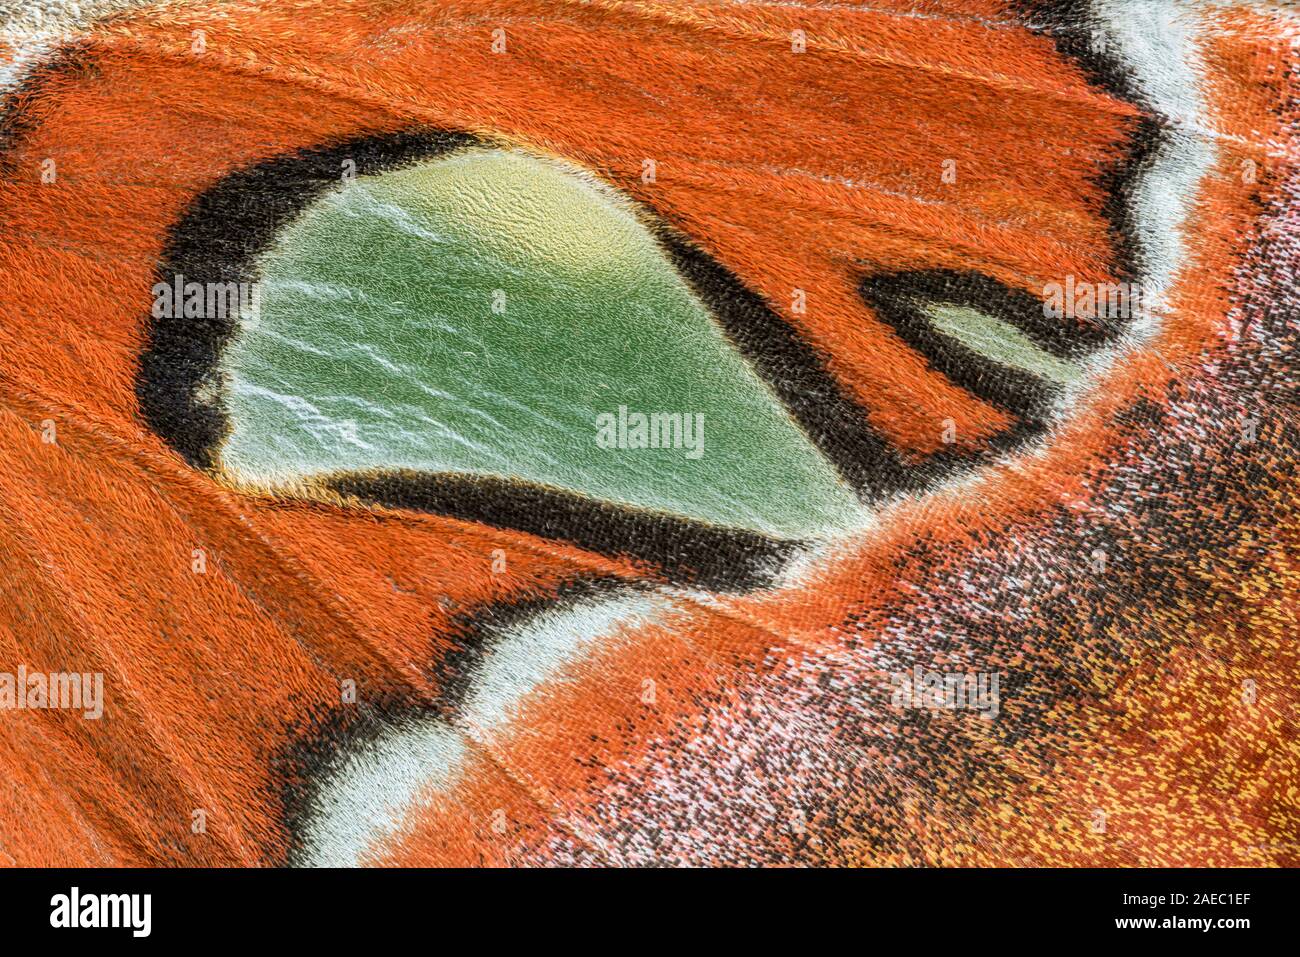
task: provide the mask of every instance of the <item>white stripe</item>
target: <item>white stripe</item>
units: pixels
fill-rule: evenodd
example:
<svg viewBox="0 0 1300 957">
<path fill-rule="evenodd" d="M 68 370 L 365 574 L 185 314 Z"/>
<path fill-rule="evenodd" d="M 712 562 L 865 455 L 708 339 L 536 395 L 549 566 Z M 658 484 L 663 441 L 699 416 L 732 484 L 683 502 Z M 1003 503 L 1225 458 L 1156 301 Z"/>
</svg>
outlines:
<svg viewBox="0 0 1300 957">
<path fill-rule="evenodd" d="M 649 593 L 609 598 L 544 611 L 492 644 L 477 671 L 462 714 L 470 727 L 487 733 L 508 725 L 517 714 L 519 706 L 535 688 L 562 675 L 566 667 L 600 647 L 607 647 L 620 634 L 663 619 L 672 607 L 671 601 L 660 594 Z"/>
<path fill-rule="evenodd" d="M 1172 0 L 1095 0 L 1094 9 L 1103 24 L 1101 34 L 1108 47 L 1132 73 L 1145 108 L 1168 119 L 1172 127 L 1151 161 L 1148 170 L 1137 178 L 1130 201 L 1142 263 L 1141 286 L 1147 306 L 1154 306 L 1154 313 L 1143 316 L 1143 325 L 1133 330 L 1134 339 L 1143 340 L 1157 331 L 1159 316 L 1168 308 L 1168 296 L 1187 260 L 1186 227 L 1202 182 L 1217 160 L 1217 138 L 1204 132 L 1212 127 L 1200 85 L 1205 70 L 1192 29 L 1199 24 L 1199 12 L 1191 6 Z"/>
<path fill-rule="evenodd" d="M 455 780 L 468 750 L 461 733 L 438 719 L 429 719 L 387 727 L 376 741 L 344 754 L 341 762 L 322 782 L 304 831 L 304 865 L 315 867 L 358 866 L 376 843 L 396 832 L 411 809 L 427 804 L 430 790 L 449 786 Z"/>
<path fill-rule="evenodd" d="M 305 866 L 356 866 L 375 853 L 378 846 L 403 830 L 413 810 L 429 806 L 458 780 L 471 747 L 461 731 L 440 717 L 409 720 L 383 731 L 378 739 L 344 753 L 337 766 L 321 779 L 303 831 Z M 590 599 L 545 610 L 494 637 L 481 662 L 474 668 L 462 718 L 474 735 L 492 735 L 508 728 L 522 703 L 542 685 L 561 678 L 576 664 L 634 629 L 666 621 L 676 606 L 671 598 L 660 593 L 636 592 Z"/>
</svg>

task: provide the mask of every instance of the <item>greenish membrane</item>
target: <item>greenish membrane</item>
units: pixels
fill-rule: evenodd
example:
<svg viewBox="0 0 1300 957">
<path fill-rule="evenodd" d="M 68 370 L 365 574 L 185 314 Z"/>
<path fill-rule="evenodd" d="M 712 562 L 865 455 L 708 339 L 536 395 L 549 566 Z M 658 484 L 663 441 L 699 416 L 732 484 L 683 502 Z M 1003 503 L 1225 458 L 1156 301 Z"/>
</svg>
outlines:
<svg viewBox="0 0 1300 957">
<path fill-rule="evenodd" d="M 795 539 L 823 536 L 861 523 L 856 497 L 733 348 L 628 204 L 612 190 L 563 165 L 504 150 L 474 149 L 409 168 L 355 180 L 316 200 L 260 259 L 260 309 L 241 328 L 222 356 L 231 429 L 220 451 L 222 465 L 235 481 L 267 487 L 333 473 L 401 468 L 510 478 L 571 490 L 597 499 Z"/>
<path fill-rule="evenodd" d="M 927 316 L 938 330 L 985 358 L 1032 374 L 1061 385 L 1066 385 L 1079 378 L 1080 370 L 1076 364 L 1052 355 L 1033 342 L 1018 328 L 998 318 L 973 307 L 947 303 L 928 303 L 923 306 Z"/>
</svg>

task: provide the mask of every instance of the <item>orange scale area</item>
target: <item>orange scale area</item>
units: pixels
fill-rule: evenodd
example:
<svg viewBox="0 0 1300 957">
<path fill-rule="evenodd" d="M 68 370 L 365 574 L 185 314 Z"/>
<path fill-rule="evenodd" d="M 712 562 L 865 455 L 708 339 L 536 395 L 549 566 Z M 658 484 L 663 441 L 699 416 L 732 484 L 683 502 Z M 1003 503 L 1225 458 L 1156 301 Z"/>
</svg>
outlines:
<svg viewBox="0 0 1300 957">
<path fill-rule="evenodd" d="M 1107 239 L 1087 172 L 1121 149 L 1114 123 L 1132 112 L 1097 96 L 1037 38 L 1000 38 L 999 60 L 1059 63 L 1062 90 L 1080 105 L 1067 129 L 1079 161 L 1039 186 L 1017 178 L 1026 150 L 1049 140 L 1064 108 L 1033 100 L 1015 124 L 984 94 L 958 115 L 971 170 L 951 219 L 898 198 L 890 214 L 909 229 L 883 230 L 874 220 L 887 201 L 749 168 L 807 166 L 833 154 L 837 174 L 871 171 L 886 185 L 910 187 L 933 165 L 933 136 L 908 134 L 905 109 L 877 135 L 790 142 L 830 104 L 859 95 L 831 57 L 765 89 L 765 106 L 788 101 L 789 113 L 762 127 L 717 91 L 785 61 L 748 39 L 702 77 L 700 50 L 671 37 L 646 48 L 714 93 L 672 86 L 649 93 L 620 11 L 565 9 L 569 23 L 528 32 L 534 8 L 515 5 L 510 57 L 489 53 L 492 16 L 507 7 L 475 4 L 472 24 L 368 62 L 361 51 L 376 35 L 351 13 L 330 14 L 340 31 L 327 39 L 322 20 L 240 8 L 230 15 L 242 32 L 231 54 L 185 62 L 192 20 L 157 28 L 131 22 L 129 45 L 116 25 L 91 48 L 98 69 L 52 81 L 14 155 L 20 174 L 38 178 L 41 158 L 59 157 L 60 183 L 0 186 L 0 295 L 14 320 L 0 327 L 0 380 L 11 393 L 24 383 L 95 411 L 138 456 L 72 426 L 56 454 L 31 431 L 47 411 L 18 398 L 4 417 L 0 505 L 21 534 L 1 528 L 7 587 L 0 636 L 34 665 L 67 657 L 67 637 L 90 630 L 88 649 L 112 676 L 156 683 L 163 691 L 94 730 L 59 718 L 0 734 L 26 786 L 21 813 L 3 816 L 4 848 L 23 847 L 26 861 L 57 862 L 92 828 L 103 859 L 136 861 L 186 837 L 189 805 L 222 784 L 231 813 L 214 818 L 215 843 L 184 845 L 195 860 L 242 862 L 279 843 L 258 764 L 278 743 L 262 724 L 336 695 L 339 676 L 434 693 L 410 659 L 412 635 L 447 624 L 432 607 L 442 592 L 467 605 L 549 587 L 592 559 L 575 550 L 535 555 L 512 537 L 510 581 L 481 578 L 464 559 L 499 540 L 494 533 L 458 538 L 458 525 L 440 520 L 356 519 L 313 507 L 272 508 L 243 499 L 184 469 L 135 419 L 133 377 L 153 269 L 169 227 L 195 194 L 246 163 L 357 131 L 400 128 L 415 119 L 496 131 L 582 160 L 643 199 L 678 212 L 725 263 L 782 309 L 801 274 L 814 294 L 808 315 L 788 317 L 812 336 L 888 437 L 919 453 L 932 449 L 934 420 L 953 416 L 974 436 L 1001 427 L 993 411 L 911 362 L 826 269 L 862 254 L 878 269 L 925 267 L 933 250 L 970 248 L 968 263 L 999 234 L 985 221 L 1068 224 L 1065 238 L 1024 235 L 985 256 L 1002 281 L 1043 276 L 1066 254 L 1089 276 L 1102 269 Z M 550 834 L 550 812 L 501 767 L 515 768 L 567 814 L 580 811 L 598 783 L 579 759 L 596 749 L 612 766 L 636 761 L 641 742 L 697 714 L 693 696 L 718 687 L 718 649 L 736 648 L 722 673 L 741 681 L 777 635 L 822 642 L 848 611 L 905 600 L 897 558 L 921 535 L 955 566 L 971 533 L 1033 519 L 1059 501 L 1086 500 L 1121 411 L 1140 395 L 1160 400 L 1165 380 L 1222 343 L 1229 278 L 1259 195 L 1275 181 L 1265 152 L 1260 187 L 1244 189 L 1232 163 L 1259 150 L 1231 143 L 1192 223 L 1196 254 L 1156 340 L 1120 360 L 1043 455 L 983 477 L 977 503 L 940 498 L 894 507 L 879 533 L 830 560 L 810 587 L 734 602 L 735 619 L 697 619 L 677 633 L 649 633 L 582 666 L 576 682 L 546 688 L 562 708 L 529 714 L 512 740 L 496 742 L 505 765 L 480 755 L 455 794 L 392 847 L 392 860 L 509 863 L 518 846 L 494 840 L 480 809 L 504 808 L 522 844 Z M 1160 805 L 1169 782 L 1197 772 L 1218 740 L 1245 756 L 1250 782 L 1202 782 L 1245 787 L 1252 801 L 1236 818 L 1277 833 L 1278 796 L 1294 779 L 1293 734 L 1274 691 L 1263 716 L 1196 728 L 1201 746 L 1171 725 L 1156 750 L 1124 727 L 1089 726 L 1103 745 L 1062 765 L 1054 803 L 1086 814 L 1102 793 L 1131 795 L 1110 842 L 989 810 L 982 828 L 1005 834 L 1004 848 L 1044 862 L 1122 860 L 1153 851 L 1164 861 L 1190 862 L 1199 839 L 1215 861 L 1231 859 L 1223 816 L 1206 802 L 1170 810 Z M 1244 96 L 1233 76 L 1257 74 L 1259 21 L 1227 14 L 1207 56 L 1222 129 L 1251 141 L 1283 137 L 1269 113 L 1282 82 Z M 1227 693 L 1249 669 L 1294 674 L 1273 627 L 1288 614 L 1283 599 L 1269 591 L 1228 681 L 1195 658 L 1175 662 L 1186 684 L 1176 716 Z M 193 625 L 203 642 L 167 649 L 155 609 L 161 596 Z M 125 779 L 113 754 L 146 735 L 150 780 Z M 248 677 L 237 689 L 217 682 L 195 699 L 192 677 L 216 662 Z M 186 544 L 200 540 L 218 556 L 201 589 L 188 569 Z M 638 179 L 648 144 L 670 158 L 653 190 Z M 668 690 L 661 710 L 640 704 L 641 680 L 659 675 Z M 898 66 L 861 67 L 882 97 Z M 118 531 L 106 551 L 77 508 Z M 50 799 L 51 783 L 82 782 L 69 803 Z M 728 190 L 704 188 L 705 170 L 729 169 Z M 1260 568 L 1258 583 L 1295 579 L 1290 567 Z M 896 42 L 934 59 L 921 36 L 900 31 Z M 823 230 L 806 210 L 815 201 L 833 209 Z M 218 730 L 189 744 L 186 730 L 197 720 Z M 24 757 L 39 746 L 50 757 L 42 771 Z M 93 606 L 69 604 L 67 593 L 102 596 Z M 408 22 L 395 5 L 387 29 Z M 662 118 L 636 118 L 653 101 Z M 1255 735 L 1277 744 L 1267 758 Z M 538 90 L 539 76 L 564 80 Z"/>
<path fill-rule="evenodd" d="M 473 856 L 502 861 L 509 846 L 521 847 L 555 833 L 566 833 L 602 856 L 600 842 L 581 823 L 603 797 L 602 786 L 621 773 L 626 783 L 641 774 L 640 763 L 653 746 L 675 731 L 685 733 L 704 718 L 703 701 L 720 701 L 740 669 L 748 677 L 768 650 L 770 637 L 739 621 L 685 603 L 663 623 L 642 626 L 566 665 L 559 674 L 538 686 L 519 703 L 505 726 L 468 729 L 479 757 L 470 765 L 475 768 L 489 756 L 498 773 L 467 773 L 443 793 L 430 792 L 432 804 L 408 815 L 400 837 L 388 840 L 381 861 L 391 864 L 437 861 L 443 864 Z M 448 835 L 460 835 L 472 849 L 447 858 Z M 507 830 L 501 833 L 486 826 L 493 811 L 506 807 Z"/>
<path fill-rule="evenodd" d="M 581 550 L 510 531 L 501 531 L 457 520 L 394 511 L 295 504 L 256 509 L 253 519 L 261 532 L 287 550 L 294 550 L 303 567 L 345 606 L 349 619 L 362 627 L 387 656 L 424 672 L 453 646 L 447 635 L 461 631 L 476 611 L 490 605 L 507 604 L 552 594 L 565 582 L 592 577 L 643 578 L 635 565 L 608 561 Z M 311 542 L 309 549 L 294 549 L 300 542 Z"/>
<path fill-rule="evenodd" d="M 317 141 L 329 138 L 316 105 L 303 117 L 301 97 L 321 98 L 353 125 L 357 118 L 340 100 L 354 95 L 414 121 L 492 132 L 579 160 L 654 207 L 672 211 L 728 265 L 784 312 L 795 281 L 803 288 L 825 280 L 823 258 L 829 248 L 887 271 L 912 265 L 916 250 L 970 249 L 972 257 L 953 261 L 980 268 L 979 248 L 996 249 L 1003 270 L 1037 279 L 1050 261 L 1080 275 L 1094 273 L 1106 259 L 1110 233 L 1098 214 L 1097 169 L 1120 158 L 1132 109 L 1094 93 L 1044 39 L 998 30 L 982 52 L 995 64 L 1055 62 L 1053 88 L 1002 85 L 978 74 L 900 65 L 897 57 L 827 52 L 792 61 L 788 49 L 729 25 L 709 33 L 706 46 L 685 26 L 638 36 L 645 19 L 624 10 L 477 4 L 438 10 L 440 30 L 422 29 L 418 12 L 384 17 L 383 35 L 394 38 L 392 48 L 359 27 L 325 35 L 309 30 L 313 15 L 241 10 L 228 21 L 210 22 L 201 9 L 163 25 L 129 19 L 108 27 L 99 42 L 139 61 L 143 49 L 172 57 L 171 80 L 155 88 L 176 90 L 192 115 L 218 114 L 252 133 L 202 126 L 192 161 L 217 171 L 237 164 L 242 141 L 286 142 L 274 94 L 235 73 L 261 76 L 269 88 L 292 86 L 294 123 L 320 130 Z M 879 361 L 903 350 L 856 302 L 843 310 L 787 316 L 821 349 L 885 435 L 915 455 L 936 450 L 936 421 L 956 419 L 964 442 L 977 443 L 1003 425 L 1006 416 L 949 384 L 918 361 Z M 943 58 L 920 24 L 892 24 L 918 62 Z M 1055 142 L 1060 162 L 1038 164 L 1035 177 L 1020 174 L 1024 150 Z M 881 198 L 871 192 L 895 191 L 893 218 L 907 227 L 899 236 L 881 235 Z M 853 114 L 856 105 L 887 101 L 902 87 L 916 107 Z M 512 24 L 507 55 L 491 51 L 491 27 L 497 16 Z M 869 48 L 874 33 L 860 20 L 844 24 L 849 42 Z M 954 189 L 941 182 L 939 158 L 953 158 L 960 172 Z M 1011 239 L 983 234 L 991 221 L 1023 224 Z M 872 188 L 827 187 L 817 176 L 864 179 Z M 917 124 L 912 116 L 931 100 L 943 124 Z M 189 37 L 206 23 L 207 53 L 189 54 Z M 834 232 L 803 211 L 815 193 Z M 641 161 L 658 157 L 656 183 L 640 183 Z M 743 222 L 743 243 L 723 247 L 728 229 Z M 654 60 L 663 79 L 647 86 L 643 65 Z M 739 95 L 758 83 L 763 110 Z M 203 87 L 204 75 L 221 78 L 217 97 Z M 331 23 L 347 28 L 352 21 L 331 11 Z M 1079 260 L 1061 262 L 1062 242 Z M 704 10 L 690 15 L 708 22 L 718 14 Z M 937 195 L 947 208 L 926 207 Z M 385 53 L 369 57 L 368 42 Z"/>
<path fill-rule="evenodd" d="M 0 504 L 13 524 L 16 549 L 6 560 L 6 579 L 22 598 L 20 615 L 11 625 L 21 650 L 14 660 L 36 670 L 98 672 L 104 675 L 104 717 L 89 721 L 70 711 L 41 712 L 52 725 L 62 726 L 83 758 L 112 770 L 118 791 L 141 797 L 103 806 L 119 808 L 125 820 L 108 830 L 142 837 L 140 842 L 165 859 L 254 864 L 276 843 L 278 807 L 267 805 L 268 762 L 291 718 L 310 702 L 330 700 L 331 684 L 248 592 L 225 572 L 215 553 L 202 571 L 195 572 L 193 547 L 206 543 L 142 474 L 106 456 L 88 455 L 74 428 L 63 422 L 59 430 L 69 450 L 44 442 L 30 422 L 4 412 L 4 482 L 0 484 Z M 83 798 L 77 804 L 91 814 L 103 799 L 81 791 L 82 771 L 65 766 L 57 779 Z M 191 833 L 191 813 L 198 808 L 210 815 L 207 835 Z M 128 765 L 119 760 L 122 754 L 136 755 Z"/>
</svg>

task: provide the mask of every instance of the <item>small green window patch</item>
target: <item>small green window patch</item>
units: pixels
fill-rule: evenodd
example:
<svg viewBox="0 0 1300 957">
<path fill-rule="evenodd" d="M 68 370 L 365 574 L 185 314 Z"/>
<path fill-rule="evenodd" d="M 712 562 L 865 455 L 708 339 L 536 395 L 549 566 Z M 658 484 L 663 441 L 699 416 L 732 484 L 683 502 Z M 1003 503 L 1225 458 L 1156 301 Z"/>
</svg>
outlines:
<svg viewBox="0 0 1300 957">
<path fill-rule="evenodd" d="M 931 302 L 922 306 L 926 315 L 938 330 L 986 359 L 1027 372 L 1059 385 L 1066 385 L 1078 378 L 1080 371 L 1077 365 L 1048 353 L 1016 327 L 975 307 L 951 303 Z"/>
<path fill-rule="evenodd" d="M 254 321 L 246 321 L 221 357 L 231 429 L 220 449 L 220 463 L 234 481 L 266 487 L 343 472 L 401 469 L 502 477 L 560 488 L 601 500 L 789 538 L 819 537 L 856 525 L 862 519 L 856 497 L 729 343 L 631 207 L 612 190 L 561 164 L 501 149 L 475 148 L 405 169 L 357 179 L 315 201 L 260 259 L 260 310 Z"/>
</svg>

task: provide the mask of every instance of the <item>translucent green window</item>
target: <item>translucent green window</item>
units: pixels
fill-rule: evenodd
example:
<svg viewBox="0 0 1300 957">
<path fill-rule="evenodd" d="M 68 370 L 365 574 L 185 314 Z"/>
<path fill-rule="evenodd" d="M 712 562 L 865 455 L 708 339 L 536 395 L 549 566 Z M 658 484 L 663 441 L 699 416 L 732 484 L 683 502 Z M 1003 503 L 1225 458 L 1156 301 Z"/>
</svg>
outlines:
<svg viewBox="0 0 1300 957">
<path fill-rule="evenodd" d="M 503 150 L 475 148 L 405 169 L 359 178 L 320 198 L 289 226 L 260 260 L 260 314 L 243 326 L 222 357 L 231 429 L 220 450 L 221 465 L 236 482 L 270 488 L 335 473 L 401 468 L 503 477 L 565 489 L 597 499 L 785 537 L 819 536 L 856 524 L 861 517 L 855 497 L 725 338 L 627 202 L 608 188 L 561 164 Z"/>
</svg>

